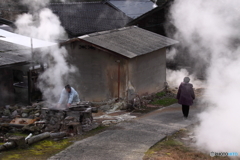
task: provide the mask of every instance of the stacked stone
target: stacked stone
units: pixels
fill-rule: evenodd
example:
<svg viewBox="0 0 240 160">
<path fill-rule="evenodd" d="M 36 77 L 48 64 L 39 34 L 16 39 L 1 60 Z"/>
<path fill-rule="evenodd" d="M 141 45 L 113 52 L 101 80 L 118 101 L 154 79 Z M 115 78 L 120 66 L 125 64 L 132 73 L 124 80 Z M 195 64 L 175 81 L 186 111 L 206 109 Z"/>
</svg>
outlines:
<svg viewBox="0 0 240 160">
<path fill-rule="evenodd" d="M 44 104 L 37 103 L 30 106 L 15 105 L 13 106 L 7 105 L 0 110 L 0 116 L 2 120 L 1 124 L 2 123 L 7 122 L 10 120 L 10 121 L 15 118 L 26 118 L 35 119 L 40 117 L 41 113 L 41 109 L 43 105 Z"/>
<path fill-rule="evenodd" d="M 61 123 L 65 118 L 65 112 L 60 110 L 49 110 L 51 109 L 43 110 L 45 109 L 42 110 L 41 119 L 45 121 L 46 128 L 45 126 L 44 131 L 47 132 L 58 132 L 60 129 L 62 124 Z"/>
<path fill-rule="evenodd" d="M 68 116 L 61 122 L 62 124 L 61 129 L 60 131 L 62 132 L 66 132 L 71 135 L 74 136 L 72 135 L 82 134 L 82 127 L 79 121 L 76 117 Z"/>
</svg>

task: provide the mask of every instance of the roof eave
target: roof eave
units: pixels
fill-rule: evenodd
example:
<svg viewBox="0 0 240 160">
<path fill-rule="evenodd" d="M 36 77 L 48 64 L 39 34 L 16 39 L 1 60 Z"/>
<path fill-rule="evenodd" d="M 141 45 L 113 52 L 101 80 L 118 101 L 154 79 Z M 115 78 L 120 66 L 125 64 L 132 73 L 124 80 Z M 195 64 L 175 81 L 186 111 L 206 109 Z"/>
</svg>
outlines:
<svg viewBox="0 0 240 160">
<path fill-rule="evenodd" d="M 29 61 L 25 61 L 23 62 L 19 62 L 8 64 L 0 65 L 0 68 L 6 68 L 14 66 L 20 66 L 30 64 L 30 62 Z"/>
<path fill-rule="evenodd" d="M 78 41 L 79 42 L 83 42 L 88 44 L 91 45 L 91 46 L 103 51 L 108 53 L 120 55 L 121 56 L 128 59 L 131 58 L 135 58 L 133 57 L 128 57 L 113 51 L 100 46 L 92 43 L 80 38 L 73 38 L 75 39 L 71 39 L 65 42 L 61 43 L 61 46 L 67 45 L 67 44 Z"/>
</svg>

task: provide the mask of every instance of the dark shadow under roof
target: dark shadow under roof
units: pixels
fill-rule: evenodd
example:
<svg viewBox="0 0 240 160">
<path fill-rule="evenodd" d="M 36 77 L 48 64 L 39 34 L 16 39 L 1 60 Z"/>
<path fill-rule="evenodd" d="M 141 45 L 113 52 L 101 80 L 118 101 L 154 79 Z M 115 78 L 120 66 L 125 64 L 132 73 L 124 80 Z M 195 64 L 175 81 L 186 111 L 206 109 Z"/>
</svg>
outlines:
<svg viewBox="0 0 240 160">
<path fill-rule="evenodd" d="M 71 36 L 72 37 L 74 37 L 86 34 L 97 32 L 114 29 L 124 27 L 127 23 L 131 21 L 132 19 L 127 16 L 122 12 L 117 10 L 106 4 L 105 4 L 98 2 L 91 3 L 83 2 L 77 2 L 73 3 L 53 3 L 49 5 L 50 9 L 52 9 L 55 14 L 59 16 L 62 25 Z"/>
<path fill-rule="evenodd" d="M 143 55 L 172 45 L 178 43 L 177 41 L 171 39 L 157 34 L 140 28 L 135 26 L 130 26 L 132 27 L 127 27 L 108 31 L 95 33 L 78 37 L 81 40 L 86 41 L 93 44 L 119 54 L 129 58 L 133 58 L 137 56 Z"/>
</svg>

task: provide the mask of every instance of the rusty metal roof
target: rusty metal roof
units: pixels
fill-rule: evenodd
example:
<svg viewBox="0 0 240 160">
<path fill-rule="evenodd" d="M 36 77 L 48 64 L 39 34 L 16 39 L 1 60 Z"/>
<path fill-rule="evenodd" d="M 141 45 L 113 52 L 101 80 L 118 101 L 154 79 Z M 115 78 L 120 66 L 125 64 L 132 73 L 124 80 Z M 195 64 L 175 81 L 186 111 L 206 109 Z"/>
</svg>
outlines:
<svg viewBox="0 0 240 160">
<path fill-rule="evenodd" d="M 140 28 L 135 26 L 130 26 L 132 27 L 126 27 L 114 30 L 99 32 L 79 37 L 77 37 L 81 40 L 91 43 L 100 47 L 119 54 L 129 58 L 133 58 L 137 56 L 143 55 L 160 49 L 166 47 L 170 46 L 179 42 L 166 37 L 160 35 Z"/>
<path fill-rule="evenodd" d="M 109 0 L 107 3 L 123 12 L 128 16 L 134 19 L 151 10 L 155 8 L 156 6 L 157 5 L 150 0 Z"/>
<path fill-rule="evenodd" d="M 75 37 L 86 34 L 97 32 L 114 29 L 124 27 L 127 23 L 131 21 L 132 19 L 124 14 L 123 12 L 119 11 L 108 5 L 100 2 L 74 2 L 70 3 L 54 3 L 50 4 L 49 8 L 59 17 L 62 25 L 65 29 L 70 35 L 70 37 Z"/>
</svg>

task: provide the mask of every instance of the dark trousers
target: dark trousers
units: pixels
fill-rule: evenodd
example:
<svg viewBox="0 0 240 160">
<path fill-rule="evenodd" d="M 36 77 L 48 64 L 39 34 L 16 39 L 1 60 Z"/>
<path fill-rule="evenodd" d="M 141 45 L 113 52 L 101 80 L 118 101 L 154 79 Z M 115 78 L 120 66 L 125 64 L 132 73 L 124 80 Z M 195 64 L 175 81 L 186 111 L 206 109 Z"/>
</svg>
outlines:
<svg viewBox="0 0 240 160">
<path fill-rule="evenodd" d="M 189 106 L 187 105 L 182 105 L 182 110 L 184 117 L 188 117 L 189 111 Z"/>
</svg>

